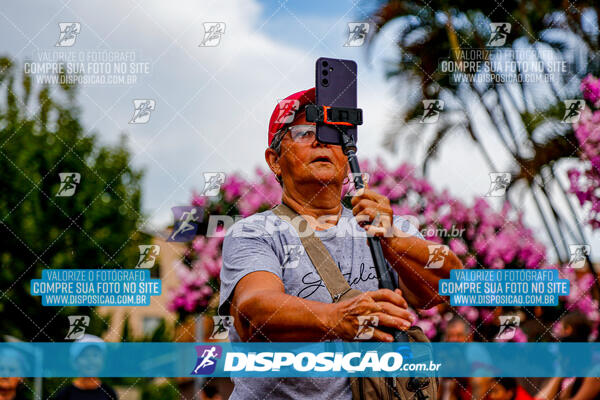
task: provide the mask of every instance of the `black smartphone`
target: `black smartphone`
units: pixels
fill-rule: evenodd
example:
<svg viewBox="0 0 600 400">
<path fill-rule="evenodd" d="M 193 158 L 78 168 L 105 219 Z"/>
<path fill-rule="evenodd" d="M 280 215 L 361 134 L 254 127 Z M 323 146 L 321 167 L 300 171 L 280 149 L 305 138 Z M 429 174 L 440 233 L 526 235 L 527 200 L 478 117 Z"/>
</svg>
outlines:
<svg viewBox="0 0 600 400">
<path fill-rule="evenodd" d="M 319 106 L 326 105 L 324 106 L 355 108 L 357 107 L 357 63 L 351 60 L 337 59 L 321 57 L 316 62 L 316 104 Z M 334 126 L 323 124 L 317 124 L 316 133 L 319 142 L 338 145 L 341 144 L 339 130 Z M 357 128 L 356 126 L 348 128 L 347 132 L 353 135 L 355 143 L 357 142 Z"/>
</svg>

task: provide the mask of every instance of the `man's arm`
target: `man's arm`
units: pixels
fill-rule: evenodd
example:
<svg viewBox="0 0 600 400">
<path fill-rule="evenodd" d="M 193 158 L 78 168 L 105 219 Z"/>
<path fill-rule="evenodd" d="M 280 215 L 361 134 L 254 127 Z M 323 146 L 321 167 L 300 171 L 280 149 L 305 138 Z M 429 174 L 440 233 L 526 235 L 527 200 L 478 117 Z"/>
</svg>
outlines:
<svg viewBox="0 0 600 400">
<path fill-rule="evenodd" d="M 448 278 L 451 269 L 463 269 L 462 264 L 456 255 L 448 248 L 448 254 L 444 256 L 443 267 L 434 269 L 425 269 L 429 259 L 429 250 L 428 245 L 438 244 L 404 233 L 393 224 L 393 213 L 389 200 L 384 196 L 370 189 L 364 189 L 360 194 L 352 198 L 353 213 L 358 221 L 365 223 L 364 228 L 371 234 L 380 236 L 385 258 L 397 272 L 399 276 L 399 286 L 410 305 L 419 308 L 430 308 L 443 302 L 443 298 L 438 294 L 438 286 L 439 280 Z M 370 225 L 374 220 L 378 220 L 377 226 Z"/>
<path fill-rule="evenodd" d="M 352 299 L 336 303 L 323 303 L 304 299 L 284 293 L 283 283 L 275 274 L 264 271 L 256 271 L 245 276 L 236 284 L 231 301 L 230 312 L 234 319 L 234 325 L 242 341 L 320 341 L 332 339 L 353 340 L 358 329 L 358 316 L 373 315 L 379 317 L 379 325 L 394 327 L 400 329 L 407 329 L 412 323 L 412 317 L 406 309 L 407 305 L 400 291 L 380 290 L 365 293 Z M 372 339 L 378 341 L 393 341 L 393 337 L 376 328 Z"/>
<path fill-rule="evenodd" d="M 578 400 L 597 399 L 600 394 L 600 383 L 597 377 L 585 377 L 582 384 L 581 388 L 577 391 L 575 396 L 570 400 Z"/>
<path fill-rule="evenodd" d="M 560 391 L 560 387 L 563 379 L 562 377 L 554 377 L 546 381 L 543 386 L 541 390 L 535 395 L 535 399 L 546 400 L 555 399 Z"/>
<path fill-rule="evenodd" d="M 463 269 L 462 264 L 455 254 L 448 249 L 448 254 L 444 256 L 442 268 L 430 269 L 425 268 L 429 259 L 429 250 L 428 245 L 437 244 L 414 236 L 403 237 L 400 235 L 396 237 L 382 238 L 381 242 L 385 258 L 398 273 L 399 277 L 399 286 L 402 290 L 408 302 L 416 308 L 430 308 L 443 302 L 443 298 L 438 293 L 439 280 L 449 278 L 451 269 Z"/>
</svg>

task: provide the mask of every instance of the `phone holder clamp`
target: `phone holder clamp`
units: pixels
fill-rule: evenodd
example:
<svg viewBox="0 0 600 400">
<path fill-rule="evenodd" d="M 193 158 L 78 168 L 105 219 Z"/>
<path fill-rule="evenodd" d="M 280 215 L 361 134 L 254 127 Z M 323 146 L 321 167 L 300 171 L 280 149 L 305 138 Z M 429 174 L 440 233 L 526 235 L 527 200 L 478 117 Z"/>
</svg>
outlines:
<svg viewBox="0 0 600 400">
<path fill-rule="evenodd" d="M 362 125 L 363 121 L 362 116 L 362 109 L 358 108 L 333 107 L 327 106 L 320 106 L 313 104 L 306 105 L 306 120 L 309 122 L 324 123 L 322 124 L 334 125 L 341 127 L 345 126 L 350 127 L 358 125 Z"/>
</svg>

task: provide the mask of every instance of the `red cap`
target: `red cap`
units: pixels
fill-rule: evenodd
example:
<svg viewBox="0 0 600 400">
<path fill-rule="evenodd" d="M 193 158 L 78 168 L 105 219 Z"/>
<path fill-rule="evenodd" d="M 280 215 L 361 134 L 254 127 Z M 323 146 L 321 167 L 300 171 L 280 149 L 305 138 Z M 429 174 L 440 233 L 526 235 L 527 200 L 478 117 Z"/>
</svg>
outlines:
<svg viewBox="0 0 600 400">
<path fill-rule="evenodd" d="M 268 144 L 270 147 L 275 134 L 284 126 L 291 123 L 295 116 L 295 111 L 305 105 L 315 103 L 315 87 L 295 93 L 280 101 L 275 108 L 270 118 L 268 134 Z"/>
</svg>

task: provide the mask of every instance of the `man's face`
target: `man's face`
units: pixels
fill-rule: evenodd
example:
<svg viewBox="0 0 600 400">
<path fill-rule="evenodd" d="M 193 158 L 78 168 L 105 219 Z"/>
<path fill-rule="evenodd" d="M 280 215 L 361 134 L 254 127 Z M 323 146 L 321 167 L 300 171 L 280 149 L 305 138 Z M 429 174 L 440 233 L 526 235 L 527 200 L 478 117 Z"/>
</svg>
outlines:
<svg viewBox="0 0 600 400">
<path fill-rule="evenodd" d="M 15 392 L 19 383 L 21 382 L 22 378 L 14 377 L 5 377 L 0 379 L 0 400 L 10 400 L 14 398 Z"/>
<path fill-rule="evenodd" d="M 88 346 L 82 351 L 75 361 L 75 366 L 81 375 L 88 377 L 96 377 L 102 369 L 104 364 L 104 355 L 102 350 L 95 346 Z"/>
<path fill-rule="evenodd" d="M 511 400 L 513 397 L 513 392 L 512 390 L 508 390 L 501 385 L 501 384 L 495 383 L 490 390 L 490 392 L 487 396 L 489 400 Z"/>
<path fill-rule="evenodd" d="M 446 342 L 466 342 L 470 341 L 466 331 L 466 326 L 462 323 L 456 322 L 451 324 L 447 327 L 446 334 Z"/>
<path fill-rule="evenodd" d="M 313 183 L 318 182 L 325 186 L 333 184 L 341 185 L 348 173 L 348 168 L 347 157 L 342 153 L 341 146 L 331 145 L 325 145 L 318 142 L 315 138 L 312 142 L 300 143 L 293 140 L 289 132 L 285 134 L 281 143 L 281 150 L 279 160 L 279 164 L 284 184 L 292 185 L 302 183 Z M 306 121 L 305 113 L 301 112 L 292 125 L 315 125 Z"/>
<path fill-rule="evenodd" d="M 2 377 L 0 380 L 0 400 L 8 400 L 12 399 L 19 383 L 21 382 L 22 378 L 18 377 Z M 0 361 L 0 370 L 2 373 L 2 375 L 8 375 L 19 376 L 22 372 L 19 362 L 17 360 L 7 357 Z"/>
<path fill-rule="evenodd" d="M 559 337 L 562 338 L 566 338 L 570 336 L 573 332 L 573 328 L 572 326 L 567 324 L 563 321 L 562 320 L 560 324 Z"/>
</svg>

